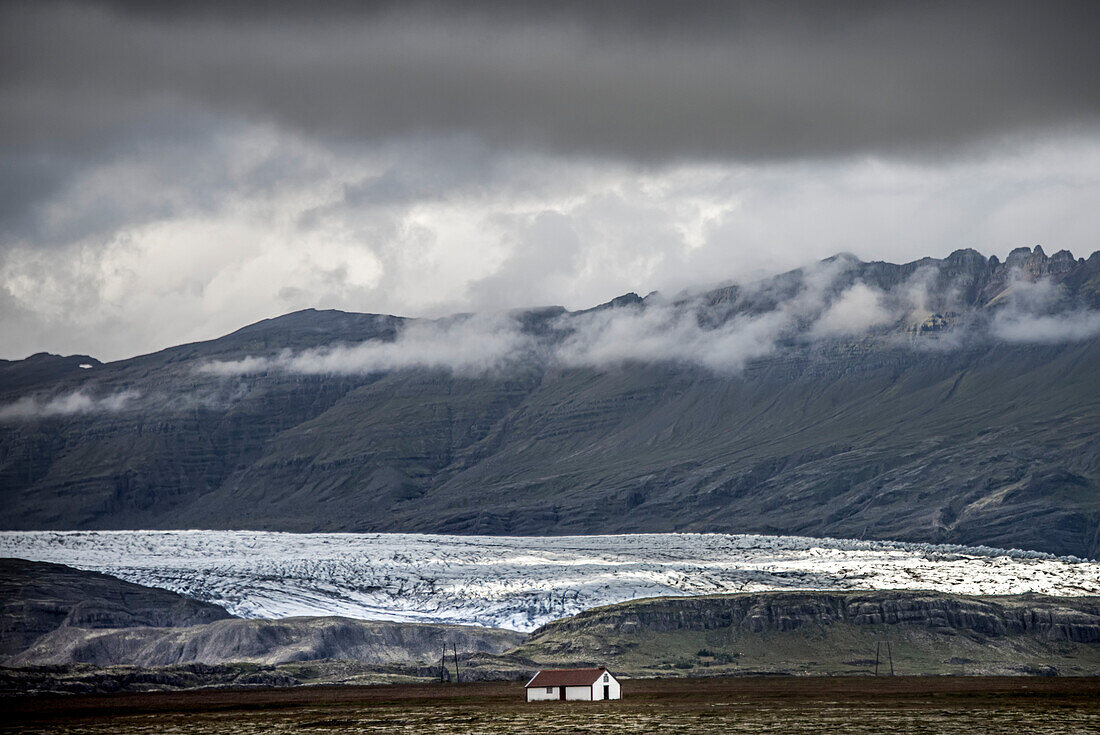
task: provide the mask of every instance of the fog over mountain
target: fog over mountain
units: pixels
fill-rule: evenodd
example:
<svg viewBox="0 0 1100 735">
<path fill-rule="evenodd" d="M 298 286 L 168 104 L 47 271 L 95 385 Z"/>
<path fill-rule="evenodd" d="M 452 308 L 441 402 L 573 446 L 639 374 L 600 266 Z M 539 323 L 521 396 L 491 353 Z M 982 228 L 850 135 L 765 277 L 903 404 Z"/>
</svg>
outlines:
<svg viewBox="0 0 1100 735">
<path fill-rule="evenodd" d="M 410 321 L 391 342 L 370 341 L 231 361 L 213 361 L 199 370 L 225 376 L 275 372 L 303 374 L 368 374 L 403 368 L 444 368 L 461 375 L 495 374 L 526 364 L 605 369 L 633 362 L 673 363 L 700 366 L 720 374 L 739 372 L 749 360 L 769 355 L 785 345 L 811 345 L 839 338 L 885 337 L 889 345 L 898 329 L 920 329 L 932 317 L 935 329 L 950 335 L 934 346 L 943 349 L 984 341 L 1018 343 L 1054 343 L 1085 340 L 1100 333 L 1100 311 L 1089 308 L 1089 298 L 1060 288 L 1050 275 L 1045 255 L 1039 247 L 1034 255 L 1027 248 L 1016 251 L 1004 268 L 993 262 L 988 268 L 997 275 L 985 289 L 1003 289 L 992 298 L 1002 301 L 991 317 L 967 313 L 974 305 L 933 262 L 917 267 L 902 280 L 870 276 L 870 286 L 862 275 L 862 263 L 846 254 L 779 278 L 698 294 L 682 294 L 672 299 L 653 292 L 644 300 L 631 293 L 599 308 L 547 318 L 542 333 L 525 328 L 526 312 L 491 316 L 470 315 L 429 322 Z M 1060 277 L 1079 266 L 1067 250 L 1056 254 L 1053 269 Z M 1021 267 L 1025 259 L 1033 261 L 1030 274 Z M 966 253 L 952 257 L 957 262 L 971 256 Z"/>
<path fill-rule="evenodd" d="M 698 292 L 623 296 L 594 309 L 570 312 L 558 307 L 423 320 L 309 309 L 251 325 L 218 339 L 115 362 L 43 354 L 0 364 L 0 479 L 8 529 L 208 528 L 542 534 L 691 530 L 770 533 L 980 544 L 1095 557 L 1100 553 L 1100 252 L 1083 259 L 1035 248 L 1014 250 L 1004 262 L 969 250 L 899 265 L 840 256 L 780 276 Z"/>
</svg>

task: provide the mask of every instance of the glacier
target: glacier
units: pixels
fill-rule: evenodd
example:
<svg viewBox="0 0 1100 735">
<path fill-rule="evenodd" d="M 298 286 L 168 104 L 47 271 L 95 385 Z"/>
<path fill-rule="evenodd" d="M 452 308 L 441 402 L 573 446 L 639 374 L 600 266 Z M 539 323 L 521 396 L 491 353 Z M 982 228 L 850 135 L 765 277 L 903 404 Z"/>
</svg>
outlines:
<svg viewBox="0 0 1100 735">
<path fill-rule="evenodd" d="M 311 615 L 338 615 L 361 619 L 469 624 L 529 631 L 549 621 L 593 607 L 642 597 L 784 590 L 923 589 L 954 593 L 996 595 L 1031 592 L 1067 596 L 1100 594 L 1100 562 L 1025 551 L 975 547 L 784 536 L 680 533 L 537 537 L 506 537 L 379 533 L 308 533 L 194 530 L 190 531 L 56 531 L 0 532 L 0 555 L 100 571 L 131 582 L 168 589 L 223 606 L 233 614 L 251 619 Z"/>
</svg>

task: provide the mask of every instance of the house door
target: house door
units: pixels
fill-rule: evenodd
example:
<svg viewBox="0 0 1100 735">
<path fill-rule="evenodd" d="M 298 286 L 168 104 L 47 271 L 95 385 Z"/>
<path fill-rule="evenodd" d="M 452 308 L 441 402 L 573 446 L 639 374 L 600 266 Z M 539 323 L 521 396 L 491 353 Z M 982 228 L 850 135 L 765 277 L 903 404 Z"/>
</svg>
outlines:
<svg viewBox="0 0 1100 735">
<path fill-rule="evenodd" d="M 603 699 L 607 701 L 610 697 L 610 689 L 609 685 L 603 685 Z"/>
<path fill-rule="evenodd" d="M 566 687 L 562 686 L 560 687 L 559 688 L 559 698 L 562 702 L 566 700 Z"/>
</svg>

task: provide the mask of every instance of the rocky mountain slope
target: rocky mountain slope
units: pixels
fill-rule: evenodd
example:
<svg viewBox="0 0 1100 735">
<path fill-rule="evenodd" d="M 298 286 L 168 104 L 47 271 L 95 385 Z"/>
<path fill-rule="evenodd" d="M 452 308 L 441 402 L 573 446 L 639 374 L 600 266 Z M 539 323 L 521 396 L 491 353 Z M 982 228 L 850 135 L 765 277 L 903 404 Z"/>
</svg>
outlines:
<svg viewBox="0 0 1100 735">
<path fill-rule="evenodd" d="M 1030 673 L 1089 675 L 1100 674 L 1100 598 L 1058 598 L 1035 595 L 984 597 L 905 591 L 867 592 L 778 592 L 639 600 L 591 610 L 541 627 L 514 653 L 542 662 L 569 664 L 599 662 L 632 675 L 784 673 L 853 674 L 874 672 L 877 657 L 879 673 L 928 674 L 997 674 Z"/>
<path fill-rule="evenodd" d="M 133 691 L 209 687 L 292 686 L 307 683 L 374 683 L 437 678 L 443 643 L 458 653 L 462 668 L 472 663 L 476 671 L 463 671 L 463 678 L 523 678 L 531 663 L 511 658 L 498 661 L 496 657 L 522 642 L 526 635 L 514 631 L 453 625 L 377 622 L 335 617 L 303 617 L 274 620 L 244 620 L 233 618 L 224 609 L 168 591 L 130 583 L 98 573 L 16 559 L 0 559 L 0 694 Z M 455 663 L 448 652 L 449 671 Z"/>
<path fill-rule="evenodd" d="M 54 666 L 68 664 L 152 667 L 197 663 L 211 665 L 230 663 L 272 664 L 330 659 L 350 660 L 363 664 L 403 665 L 438 661 L 444 642 L 462 655 L 498 654 L 517 646 L 526 636 L 515 631 L 467 626 L 354 620 L 340 617 L 297 617 L 274 620 L 238 620 L 218 606 L 194 600 L 172 592 L 131 583 L 98 573 L 73 569 L 66 566 L 0 558 L 0 660 L 7 666 Z"/>
<path fill-rule="evenodd" d="M 227 620 L 184 628 L 83 629 L 68 625 L 43 636 L 27 649 L 7 659 L 9 666 L 35 666 L 82 663 L 104 666 L 116 665 L 153 667 L 193 663 L 211 664 L 240 663 L 274 664 L 331 659 L 350 660 L 368 664 L 402 664 L 439 661 L 443 644 L 456 647 L 460 655 L 479 653 L 500 654 L 517 646 L 526 635 L 510 630 L 449 625 L 356 620 L 339 617 L 301 617 L 272 620 Z"/>
<path fill-rule="evenodd" d="M 198 528 L 541 534 L 690 530 L 775 533 L 993 545 L 1097 557 L 1100 549 L 1100 252 L 1081 260 L 1063 251 L 1049 258 L 1038 248 L 1016 250 L 1004 263 L 969 250 L 901 265 L 860 262 L 846 255 L 768 280 L 674 298 L 628 295 L 586 313 L 547 308 L 514 314 L 488 327 L 464 316 L 432 323 L 379 315 L 305 311 L 251 325 L 225 337 L 113 363 L 43 355 L 0 365 L 0 499 L 7 509 L 0 524 L 9 529 Z"/>
<path fill-rule="evenodd" d="M 104 574 L 73 569 L 62 565 L 6 558 L 0 560 L 0 658 L 20 653 L 42 637 L 68 630 L 86 631 L 151 626 L 164 629 L 183 628 L 232 618 L 227 611 L 216 605 L 192 599 L 173 592 L 123 581 Z"/>
</svg>

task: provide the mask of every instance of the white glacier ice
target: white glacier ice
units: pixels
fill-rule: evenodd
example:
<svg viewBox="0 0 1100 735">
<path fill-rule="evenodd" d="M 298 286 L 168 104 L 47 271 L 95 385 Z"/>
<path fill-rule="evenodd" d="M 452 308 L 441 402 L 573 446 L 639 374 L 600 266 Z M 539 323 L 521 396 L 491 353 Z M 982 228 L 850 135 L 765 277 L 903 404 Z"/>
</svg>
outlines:
<svg viewBox="0 0 1100 735">
<path fill-rule="evenodd" d="M 104 572 L 132 582 L 168 589 L 222 605 L 242 617 L 272 618 L 299 615 L 342 615 L 362 619 L 462 623 L 529 631 L 549 621 L 592 607 L 641 597 L 791 589 L 922 589 L 971 594 L 1010 594 L 1034 592 L 1056 595 L 1100 595 L 1100 562 L 1021 551 L 973 547 L 757 535 L 697 534 L 653 534 L 545 537 L 504 537 L 409 534 L 302 534 L 248 531 L 110 531 L 64 532 L 0 532 L 0 554 Z"/>
</svg>

